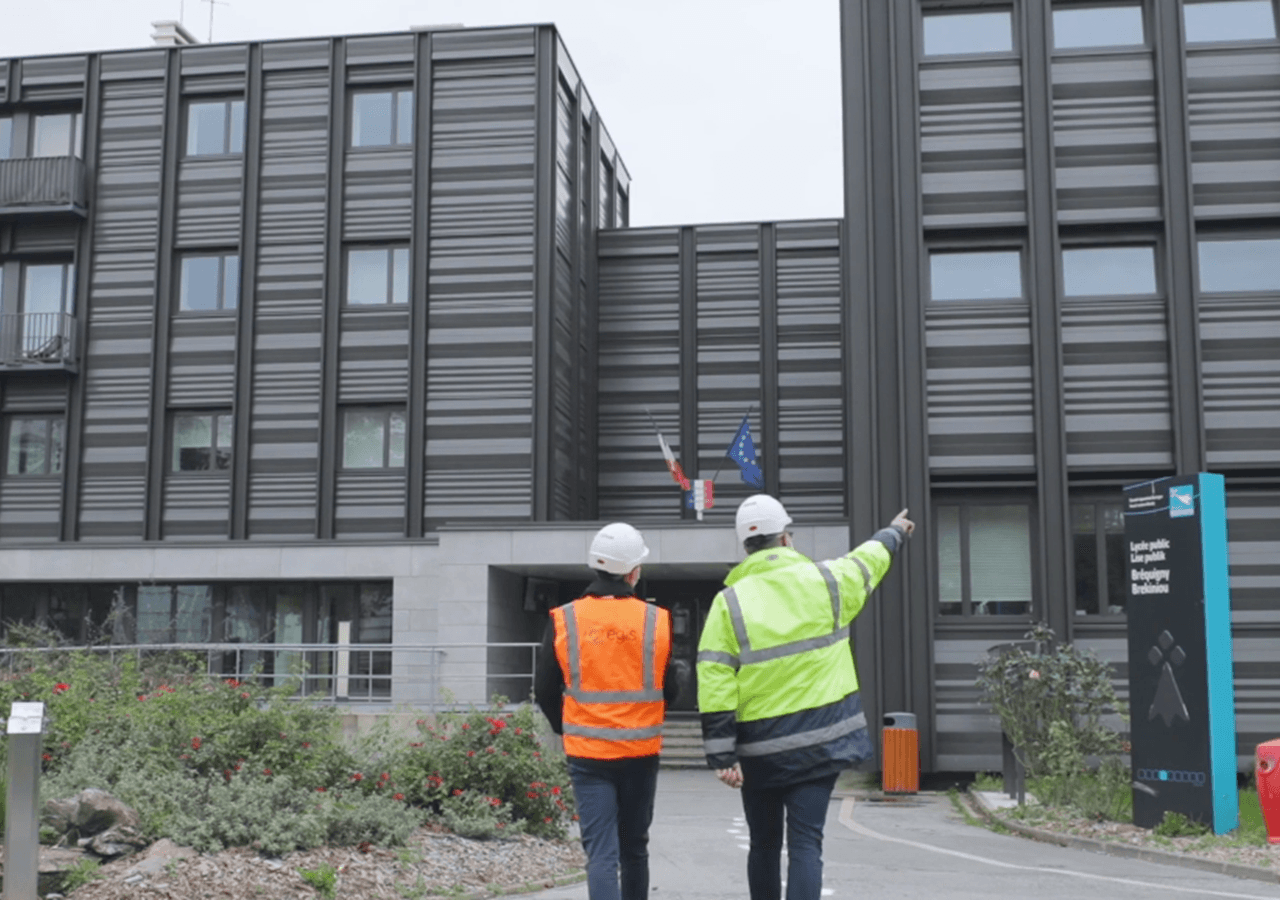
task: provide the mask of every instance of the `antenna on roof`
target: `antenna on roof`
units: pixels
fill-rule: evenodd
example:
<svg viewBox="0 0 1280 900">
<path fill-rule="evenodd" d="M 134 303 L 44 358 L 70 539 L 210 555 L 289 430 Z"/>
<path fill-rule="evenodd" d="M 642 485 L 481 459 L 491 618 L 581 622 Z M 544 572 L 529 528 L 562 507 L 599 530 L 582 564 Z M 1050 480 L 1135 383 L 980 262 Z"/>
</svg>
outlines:
<svg viewBox="0 0 1280 900">
<path fill-rule="evenodd" d="M 214 10 L 216 5 L 221 5 L 228 6 L 231 4 L 225 0 L 201 0 L 201 2 L 205 2 L 209 4 L 209 21 L 207 42 L 212 43 L 213 31 Z"/>
</svg>

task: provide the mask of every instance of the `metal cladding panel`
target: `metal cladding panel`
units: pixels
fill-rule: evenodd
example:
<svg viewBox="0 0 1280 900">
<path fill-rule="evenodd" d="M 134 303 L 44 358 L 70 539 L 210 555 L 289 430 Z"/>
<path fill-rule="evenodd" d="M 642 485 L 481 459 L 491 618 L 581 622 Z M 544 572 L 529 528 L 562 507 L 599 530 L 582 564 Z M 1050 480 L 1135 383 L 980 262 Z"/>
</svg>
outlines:
<svg viewBox="0 0 1280 900">
<path fill-rule="evenodd" d="M 234 247 L 238 244 L 241 224 L 241 204 L 243 196 L 243 161 L 241 157 L 185 158 L 179 165 L 176 223 L 176 245 L 180 248 L 217 247 Z"/>
<path fill-rule="evenodd" d="M 415 56 L 416 35 L 412 33 L 354 37 L 346 40 L 346 65 L 350 67 L 364 65 L 413 64 Z"/>
<path fill-rule="evenodd" d="M 179 53 L 181 72 L 182 77 L 227 75 L 236 76 L 243 91 L 244 77 L 248 64 L 248 46 L 243 44 L 237 45 L 185 46 Z"/>
<path fill-rule="evenodd" d="M 1025 224 L 1027 215 L 1022 74 L 1019 60 L 985 60 L 921 64 L 919 75 L 921 178 L 923 198 L 923 223 L 926 228 L 980 225 Z"/>
<path fill-rule="evenodd" d="M 1280 336 L 1280 302 L 1274 299 L 1200 301 L 1201 360 L 1207 456 L 1209 466 L 1235 468 L 1273 467 L 1280 462 Z"/>
<path fill-rule="evenodd" d="M 577 473 L 572 470 L 578 436 L 575 431 L 579 411 L 575 407 L 578 353 L 576 330 L 579 299 L 575 291 L 576 225 L 573 206 L 578 170 L 576 155 L 575 122 L 578 118 L 576 96 L 562 81 L 557 83 L 556 98 L 554 213 L 550 351 L 550 503 L 552 519 L 574 519 L 574 499 Z"/>
<path fill-rule="evenodd" d="M 994 623 L 980 635 L 947 634 L 935 625 L 933 672 L 936 702 L 933 725 L 937 760 L 934 769 L 940 771 L 983 771 L 1000 768 L 1001 755 L 1001 730 L 999 720 L 984 703 L 976 683 L 979 663 L 985 659 L 990 648 L 1000 643 L 1020 640 L 1025 627 L 1011 628 Z"/>
<path fill-rule="evenodd" d="M 227 472 L 192 474 L 168 472 L 165 477 L 162 529 L 163 539 L 169 541 L 184 540 L 203 540 L 228 537 L 230 523 L 230 479 Z"/>
<path fill-rule="evenodd" d="M 1035 439 L 1034 427 L 1030 312 L 1023 303 L 949 308 L 935 303 L 926 311 L 927 396 L 930 468 L 935 472 L 953 470 L 1029 470 L 1034 467 Z"/>
<path fill-rule="evenodd" d="M 337 537 L 403 537 L 405 530 L 405 507 L 406 479 L 404 471 L 338 471 L 336 483 L 335 533 Z"/>
<path fill-rule="evenodd" d="M 678 459 L 687 456 L 680 444 L 680 229 L 674 228 L 600 232 L 598 242 L 599 290 L 599 460 L 598 491 L 599 517 L 604 520 L 678 516 L 679 495 L 660 455 L 646 409 L 650 411 Z"/>
<path fill-rule="evenodd" d="M 1252 772 L 1256 763 L 1256 749 L 1259 744 L 1276 738 L 1277 712 L 1280 708 L 1280 659 L 1275 650 L 1280 643 L 1280 628 L 1273 624 L 1268 627 L 1233 628 L 1232 650 L 1233 658 L 1237 766 L 1239 771 Z M 1233 607 L 1235 602 L 1233 586 Z"/>
<path fill-rule="evenodd" d="M 181 315 L 173 318 L 170 328 L 168 402 L 173 407 L 218 407 L 228 409 L 232 406 L 234 397 L 236 342 L 236 318 L 234 314 L 209 314 L 205 315 Z"/>
<path fill-rule="evenodd" d="M 384 308 L 347 308 L 342 311 L 339 354 L 338 403 L 374 402 L 395 402 L 403 404 L 408 396 L 409 360 L 409 312 L 403 305 Z"/>
<path fill-rule="evenodd" d="M 249 538 L 313 537 L 317 530 L 319 431 L 321 396 L 322 327 L 325 304 L 324 267 L 328 153 L 329 72 L 325 71 L 273 71 L 264 73 L 259 251 L 256 285 L 249 472 Z M 309 45 L 296 45 L 301 58 L 309 59 Z"/>
<path fill-rule="evenodd" d="M 11 101 L 8 92 L 10 84 L 10 64 L 9 60 L 0 60 L 0 97 L 4 97 L 6 102 Z"/>
<path fill-rule="evenodd" d="M 521 57 L 527 57 L 530 67 L 535 51 L 536 29 L 532 27 L 462 30 L 434 32 L 432 40 L 432 60 L 437 63 L 452 61 L 478 61 L 488 58 L 514 61 Z"/>
<path fill-rule="evenodd" d="M 156 278 L 164 96 L 161 72 L 145 80 L 107 81 L 102 85 L 101 111 L 90 282 L 87 338 L 83 362 L 84 412 L 79 533 L 84 540 L 137 540 L 143 538 L 152 381 L 153 330 Z M 138 54 L 112 62 L 155 62 L 150 55 Z"/>
<path fill-rule="evenodd" d="M 1233 626 L 1280 626 L 1280 489 L 1274 487 L 1265 489 L 1229 486 L 1227 499 L 1230 587 Z M 1280 659 L 1272 645 L 1272 659 Z"/>
<path fill-rule="evenodd" d="M 426 443 L 425 519 L 429 524 L 476 519 L 529 519 L 533 518 L 534 284 L 536 81 L 531 30 L 508 48 L 505 31 L 462 36 L 448 31 L 434 38 L 431 165 Z"/>
<path fill-rule="evenodd" d="M 1104 303 L 1069 303 L 1062 306 L 1063 388 L 1068 467 L 1117 466 L 1168 468 L 1173 465 L 1172 410 L 1166 306 L 1163 301 L 1112 301 Z"/>
<path fill-rule="evenodd" d="M 1205 218 L 1280 215 L 1280 111 L 1280 49 L 1272 47 L 1189 50 L 1187 54 L 1187 104 L 1190 135 L 1194 208 L 1196 216 Z"/>
<path fill-rule="evenodd" d="M 750 428 L 756 442 L 757 460 L 762 462 L 761 397 L 763 359 L 760 227 L 755 224 L 696 227 L 696 328 L 698 477 L 711 478 L 722 464 L 730 470 L 723 481 L 717 481 L 717 505 L 705 514 L 706 519 L 731 522 L 739 502 L 758 490 L 741 481 L 734 464 L 725 460 L 725 454 L 750 408 Z"/>
<path fill-rule="evenodd" d="M 107 82 L 143 78 L 163 79 L 168 51 L 157 49 L 107 53 L 101 56 L 100 77 L 103 82 Z"/>
<path fill-rule="evenodd" d="M 842 341 L 843 312 L 839 223 L 833 222 L 781 224 L 777 226 L 778 427 L 780 455 L 780 489 L 787 499 L 787 509 L 798 519 L 842 518 L 845 514 L 844 489 L 845 458 Z"/>
<path fill-rule="evenodd" d="M 264 71 L 315 69 L 329 69 L 331 55 L 331 43 L 328 39 L 281 42 L 270 42 L 262 44 L 263 65 Z"/>
<path fill-rule="evenodd" d="M 1127 55 L 1056 57 L 1052 66 L 1054 153 L 1059 222 L 1105 222 L 1156 219 L 1162 210 L 1154 68 L 1151 50 Z"/>
<path fill-rule="evenodd" d="M 21 100 L 28 102 L 82 99 L 87 71 L 88 56 L 78 56 L 29 58 L 23 61 L 22 71 Z"/>
<path fill-rule="evenodd" d="M 46 377 L 42 375 L 31 375 L 25 376 L 20 373 L 11 372 L 6 374 L 0 398 L 0 410 L 6 412 L 29 411 L 52 411 L 65 409 L 67 402 L 67 382 L 63 379 Z"/>
<path fill-rule="evenodd" d="M 13 540 L 25 542 L 44 541 L 58 541 L 61 530 L 62 482 L 61 477 L 45 478 L 9 477 L 0 480 L 0 541 Z"/>
<path fill-rule="evenodd" d="M 346 158 L 343 194 L 343 236 L 346 241 L 409 240 L 412 228 L 413 200 L 413 147 L 397 147 L 372 151 L 363 150 L 349 153 Z"/>
<path fill-rule="evenodd" d="M 22 224 L 12 230 L 12 250 L 13 254 L 72 253 L 76 248 L 79 237 L 80 226 L 73 222 L 43 226 Z"/>
</svg>

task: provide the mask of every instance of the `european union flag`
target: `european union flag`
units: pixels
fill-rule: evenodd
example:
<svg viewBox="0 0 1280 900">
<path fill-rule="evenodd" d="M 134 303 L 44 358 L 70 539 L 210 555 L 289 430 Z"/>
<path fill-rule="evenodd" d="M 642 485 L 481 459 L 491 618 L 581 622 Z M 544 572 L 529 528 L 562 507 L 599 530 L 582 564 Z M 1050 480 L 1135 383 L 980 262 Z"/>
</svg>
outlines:
<svg viewBox="0 0 1280 900">
<path fill-rule="evenodd" d="M 744 416 L 742 423 L 729 448 L 726 455 L 740 467 L 743 482 L 762 490 L 765 485 L 763 475 L 756 460 L 756 456 L 749 428 L 749 421 L 748 416 Z"/>
</svg>

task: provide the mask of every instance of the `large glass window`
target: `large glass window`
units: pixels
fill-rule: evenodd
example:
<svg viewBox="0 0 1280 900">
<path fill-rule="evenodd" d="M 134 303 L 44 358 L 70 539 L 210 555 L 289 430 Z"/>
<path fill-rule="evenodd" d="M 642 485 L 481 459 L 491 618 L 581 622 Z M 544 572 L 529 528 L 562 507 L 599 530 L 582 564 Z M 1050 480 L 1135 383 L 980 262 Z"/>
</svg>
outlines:
<svg viewBox="0 0 1280 900">
<path fill-rule="evenodd" d="M 137 586 L 136 611 L 137 643 L 207 643 L 212 640 L 213 630 L 212 624 L 214 605 L 211 585 L 141 585 Z"/>
<path fill-rule="evenodd" d="M 1012 13 L 1008 10 L 985 12 L 941 13 L 927 14 L 923 20 L 923 48 L 925 56 L 978 54 L 1012 52 L 1013 45 Z"/>
<path fill-rule="evenodd" d="M 1220 293 L 1280 291 L 1280 239 L 1221 240 L 1199 240 L 1199 272 L 1200 288 L 1203 293 Z"/>
<path fill-rule="evenodd" d="M 930 253 L 930 299 L 937 301 L 964 300 L 1017 299 L 1023 296 L 1021 252 L 1017 250 L 994 251 L 936 251 Z"/>
<path fill-rule="evenodd" d="M 1149 246 L 1111 247 L 1093 247 L 1063 248 L 1063 267 L 1064 289 L 1066 297 L 1114 296 L 1123 295 L 1154 295 L 1157 291 L 1154 248 Z"/>
<path fill-rule="evenodd" d="M 413 140 L 413 90 L 396 90 L 377 92 L 363 92 L 352 95 L 351 112 L 351 146 L 356 148 L 401 145 L 411 144 Z"/>
<path fill-rule="evenodd" d="M 243 152 L 244 136 L 244 101 L 235 99 L 189 102 L 187 109 L 187 139 L 186 152 L 187 156 L 238 154 Z"/>
<path fill-rule="evenodd" d="M 405 416 L 403 411 L 386 409 L 345 410 L 343 422 L 343 467 L 351 469 L 386 468 L 403 468 L 405 464 Z"/>
<path fill-rule="evenodd" d="M 63 415 L 50 416 L 14 416 L 8 420 L 7 459 L 5 471 L 7 475 L 36 476 L 56 475 L 62 472 L 65 423 Z"/>
<path fill-rule="evenodd" d="M 12 144 L 13 122 L 11 117 L 4 116 L 0 116 L 0 160 L 12 158 Z"/>
<path fill-rule="evenodd" d="M 406 246 L 372 249 L 350 249 L 347 254 L 346 302 L 350 305 L 375 305 L 393 303 L 407 303 L 409 296 L 409 252 Z"/>
<path fill-rule="evenodd" d="M 81 115 L 76 112 L 37 114 L 31 118 L 30 157 L 46 157 L 79 156 L 81 151 Z"/>
<path fill-rule="evenodd" d="M 176 472 L 186 472 L 228 470 L 231 462 L 233 420 L 230 413 L 184 413 L 173 416 L 173 445 L 172 470 Z"/>
<path fill-rule="evenodd" d="M 1071 506 L 1076 615 L 1122 614 L 1126 608 L 1125 579 L 1124 520 L 1121 504 L 1114 502 L 1073 502 Z"/>
<path fill-rule="evenodd" d="M 1145 43 L 1145 34 L 1142 7 L 1137 3 L 1129 5 L 1107 5 L 1067 6 L 1053 9 L 1054 49 L 1078 49 L 1113 46 L 1141 45 Z"/>
<path fill-rule="evenodd" d="M 69 263 L 55 264 L 29 264 L 24 266 L 20 302 L 23 355 L 34 358 L 54 358 L 65 352 L 63 344 L 65 332 L 63 316 L 73 314 L 74 298 L 74 266 Z"/>
<path fill-rule="evenodd" d="M 939 614 L 946 616 L 1029 615 L 1032 603 L 1032 580 L 1030 526 L 1030 508 L 1027 504 L 937 503 L 935 524 L 938 559 Z"/>
<path fill-rule="evenodd" d="M 1187 43 L 1222 42 L 1274 39 L 1277 35 L 1275 6 L 1272 0 L 1187 0 L 1183 8 Z"/>
<path fill-rule="evenodd" d="M 179 308 L 183 311 L 227 311 L 236 309 L 239 286 L 239 258 L 236 253 L 215 255 L 189 255 L 183 257 L 180 270 Z"/>
</svg>

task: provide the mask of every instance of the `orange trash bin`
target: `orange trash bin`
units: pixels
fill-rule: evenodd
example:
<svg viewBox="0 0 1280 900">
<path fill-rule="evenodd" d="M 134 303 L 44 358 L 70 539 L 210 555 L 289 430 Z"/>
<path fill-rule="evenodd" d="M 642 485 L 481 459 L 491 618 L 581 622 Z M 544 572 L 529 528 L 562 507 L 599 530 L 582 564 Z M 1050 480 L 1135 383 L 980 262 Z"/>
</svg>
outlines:
<svg viewBox="0 0 1280 900">
<path fill-rule="evenodd" d="M 1268 841 L 1272 844 L 1280 844 L 1280 738 L 1258 745 L 1256 755 L 1257 759 L 1256 778 L 1259 799 L 1268 833 Z"/>
<path fill-rule="evenodd" d="M 919 746 L 916 714 L 895 712 L 884 715 L 882 734 L 882 784 L 884 793 L 916 793 L 919 788 Z"/>
</svg>

